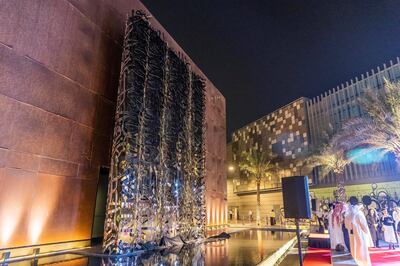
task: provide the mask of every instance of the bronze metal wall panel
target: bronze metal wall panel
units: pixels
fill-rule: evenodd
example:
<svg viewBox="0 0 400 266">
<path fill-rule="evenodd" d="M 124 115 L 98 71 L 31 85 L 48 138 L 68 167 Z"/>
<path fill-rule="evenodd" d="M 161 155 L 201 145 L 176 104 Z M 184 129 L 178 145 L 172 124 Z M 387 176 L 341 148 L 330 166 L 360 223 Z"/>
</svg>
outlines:
<svg viewBox="0 0 400 266">
<path fill-rule="evenodd" d="M 121 49 L 118 44 L 68 1 L 1 1 L 0 12 L 2 30 L 0 34 L 0 120 L 3 125 L 0 130 L 0 147 L 1 183 L 0 215 L 9 217 L 0 223 L 0 248 L 73 240 L 86 239 L 90 238 L 99 166 L 109 164 L 109 150 L 114 111 L 114 102 Z M 123 32 L 123 28 L 119 28 L 118 32 Z"/>
<path fill-rule="evenodd" d="M 222 226 L 227 223 L 227 194 L 226 171 L 226 123 L 225 100 L 221 93 L 213 88 L 210 84 L 206 84 L 206 136 L 205 140 L 206 150 L 206 176 L 205 180 L 206 192 L 206 202 L 207 224 L 209 226 Z"/>
<path fill-rule="evenodd" d="M 100 165 L 108 165 L 114 114 L 114 104 L 117 90 L 126 14 L 133 9 L 147 10 L 139 1 L 117 0 L 17 0 L 13 1 L 0 1 L 0 124 L 0 216 L 12 218 L 0 221 L 0 248 L 72 240 L 86 239 L 90 237 L 98 174 Z M 155 19 L 151 18 L 152 25 L 163 33 L 171 48 L 188 56 Z M 35 220 L 41 211 L 47 211 L 46 221 Z M 36 227 L 36 233 L 40 230 L 39 237 L 29 233 L 31 227 Z M 208 91 L 217 91 L 211 82 L 207 81 Z M 42 203 L 46 210 L 33 210 Z M 202 76 L 201 72 L 194 64 L 194 70 Z"/>
</svg>

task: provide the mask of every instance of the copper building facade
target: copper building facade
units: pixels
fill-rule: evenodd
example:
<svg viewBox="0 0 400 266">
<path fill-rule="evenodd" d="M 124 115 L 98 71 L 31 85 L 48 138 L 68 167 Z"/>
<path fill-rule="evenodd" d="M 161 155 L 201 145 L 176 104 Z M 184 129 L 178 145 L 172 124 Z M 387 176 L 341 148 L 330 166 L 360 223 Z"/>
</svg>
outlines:
<svg viewBox="0 0 400 266">
<path fill-rule="evenodd" d="M 194 73 L 204 79 L 204 146 L 205 218 L 207 226 L 221 226 L 226 223 L 225 120 L 225 98 L 139 0 L 100 1 L 78 0 L 40 1 L 21 0 L 17 1 L 2 1 L 0 7 L 0 123 L 5 126 L 0 127 L 0 244 L 0 253 L 11 249 L 11 256 L 31 254 L 33 247 L 40 246 L 41 252 L 85 246 L 89 246 L 92 238 L 102 238 L 106 189 L 99 189 L 107 180 L 107 171 L 110 167 L 111 150 L 118 85 L 126 17 L 133 10 L 141 10 L 146 13 L 153 28 L 162 35 L 170 48 L 186 59 Z"/>
</svg>

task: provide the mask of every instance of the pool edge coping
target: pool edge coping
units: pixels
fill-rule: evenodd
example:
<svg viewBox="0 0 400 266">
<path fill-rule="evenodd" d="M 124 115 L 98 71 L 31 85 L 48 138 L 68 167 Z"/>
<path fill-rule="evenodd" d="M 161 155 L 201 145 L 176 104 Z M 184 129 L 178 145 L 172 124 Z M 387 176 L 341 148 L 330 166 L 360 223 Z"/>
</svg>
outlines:
<svg viewBox="0 0 400 266">
<path fill-rule="evenodd" d="M 269 257 L 257 264 L 257 266 L 267 266 L 278 265 L 288 252 L 297 242 L 297 236 L 295 236 L 287 242 L 281 247 L 272 254 Z M 306 230 L 302 230 L 301 233 L 302 235 L 307 232 Z"/>
</svg>

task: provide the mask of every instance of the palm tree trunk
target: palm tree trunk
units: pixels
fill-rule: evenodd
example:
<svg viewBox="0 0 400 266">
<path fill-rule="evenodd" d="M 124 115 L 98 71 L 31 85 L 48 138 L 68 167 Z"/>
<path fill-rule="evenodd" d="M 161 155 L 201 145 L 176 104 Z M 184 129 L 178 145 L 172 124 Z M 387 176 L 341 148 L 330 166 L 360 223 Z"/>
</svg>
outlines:
<svg viewBox="0 0 400 266">
<path fill-rule="evenodd" d="M 345 202 L 346 201 L 346 197 L 344 183 L 344 173 L 342 172 L 338 173 L 335 173 L 336 178 L 337 192 L 337 201 L 341 202 Z"/>
<path fill-rule="evenodd" d="M 257 178 L 257 203 L 256 216 L 257 226 L 261 225 L 260 224 L 260 219 L 261 221 L 260 214 L 260 204 L 261 206 L 260 197 L 260 185 L 261 181 L 260 178 Z"/>
</svg>

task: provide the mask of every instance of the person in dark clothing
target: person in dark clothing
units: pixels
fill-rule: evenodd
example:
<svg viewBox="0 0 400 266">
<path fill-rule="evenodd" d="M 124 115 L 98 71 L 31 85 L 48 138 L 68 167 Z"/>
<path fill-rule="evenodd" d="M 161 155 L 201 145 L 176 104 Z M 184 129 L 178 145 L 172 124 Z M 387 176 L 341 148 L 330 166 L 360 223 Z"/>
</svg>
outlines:
<svg viewBox="0 0 400 266">
<path fill-rule="evenodd" d="M 342 228 L 344 239 L 345 244 L 348 250 L 351 251 L 350 244 L 349 233 L 345 226 L 344 222 L 342 225 Z"/>
<path fill-rule="evenodd" d="M 381 221 L 383 225 L 384 237 L 385 241 L 389 244 L 389 249 L 395 249 L 395 244 L 397 243 L 397 239 L 395 233 L 394 226 L 395 222 L 386 209 L 384 209 L 382 213 L 383 213 L 383 215 L 381 219 Z"/>
<path fill-rule="evenodd" d="M 376 213 L 375 209 L 371 208 L 368 211 L 367 217 L 367 221 L 371 236 L 375 247 L 379 248 L 379 244 L 378 229 L 379 220 Z"/>
<path fill-rule="evenodd" d="M 276 216 L 274 210 L 272 209 L 270 213 L 270 225 L 272 226 L 276 224 Z"/>
<path fill-rule="evenodd" d="M 328 221 L 328 217 L 329 211 L 325 209 L 324 208 L 323 215 L 323 219 L 324 229 L 327 230 L 328 230 L 329 223 Z"/>
</svg>

